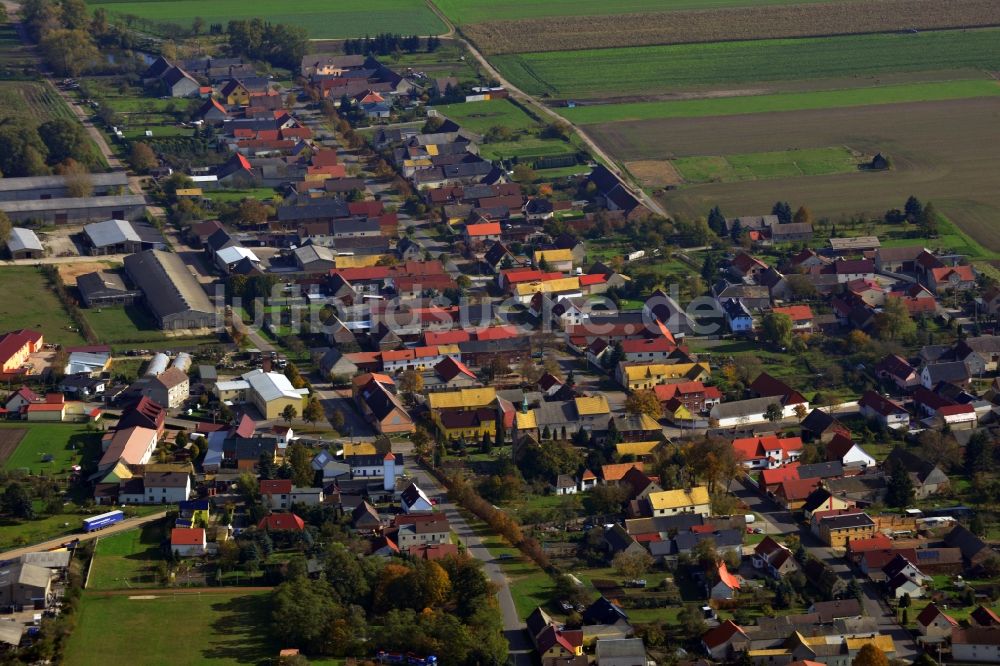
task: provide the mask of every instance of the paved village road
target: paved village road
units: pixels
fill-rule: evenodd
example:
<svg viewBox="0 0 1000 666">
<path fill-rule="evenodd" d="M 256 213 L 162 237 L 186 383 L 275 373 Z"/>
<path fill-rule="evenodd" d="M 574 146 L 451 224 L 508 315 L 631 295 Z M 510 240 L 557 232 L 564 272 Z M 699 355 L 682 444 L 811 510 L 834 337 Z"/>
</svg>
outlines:
<svg viewBox="0 0 1000 666">
<path fill-rule="evenodd" d="M 411 467 L 409 473 L 420 487 L 432 498 L 438 498 L 438 510 L 444 512 L 448 519 L 452 529 L 459 537 L 469 553 L 484 563 L 484 569 L 488 577 L 498 588 L 498 599 L 503 618 L 504 632 L 509 644 L 510 659 L 513 666 L 527 666 L 532 663 L 532 646 L 528 639 L 524 623 L 520 618 L 513 600 L 508 582 L 496 560 L 465 520 L 455 504 L 447 499 L 447 492 L 430 473 L 421 467 Z"/>
</svg>

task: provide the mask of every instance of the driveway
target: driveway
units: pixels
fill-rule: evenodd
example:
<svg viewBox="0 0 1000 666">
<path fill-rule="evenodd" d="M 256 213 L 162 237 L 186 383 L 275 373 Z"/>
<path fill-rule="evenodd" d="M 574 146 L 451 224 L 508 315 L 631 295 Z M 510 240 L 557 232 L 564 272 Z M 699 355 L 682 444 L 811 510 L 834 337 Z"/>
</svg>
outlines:
<svg viewBox="0 0 1000 666">
<path fill-rule="evenodd" d="M 335 411 L 339 411 L 344 415 L 345 425 L 340 431 L 342 436 L 358 441 L 367 441 L 374 440 L 377 434 L 371 426 L 359 412 L 350 396 L 350 392 L 346 390 L 335 390 L 329 385 L 322 386 L 314 384 L 313 389 L 323 407 L 328 421 Z"/>
</svg>

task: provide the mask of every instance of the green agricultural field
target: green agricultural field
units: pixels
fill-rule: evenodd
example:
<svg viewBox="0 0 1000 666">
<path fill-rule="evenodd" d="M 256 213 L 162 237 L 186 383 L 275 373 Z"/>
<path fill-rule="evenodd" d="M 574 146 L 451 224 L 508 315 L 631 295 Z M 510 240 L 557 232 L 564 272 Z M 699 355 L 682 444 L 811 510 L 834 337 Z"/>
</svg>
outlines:
<svg viewBox="0 0 1000 666">
<path fill-rule="evenodd" d="M 95 553 L 87 584 L 87 590 L 104 590 L 143 587 L 154 587 L 160 583 L 156 570 L 157 563 L 163 559 L 163 553 L 160 547 L 167 534 L 164 521 L 148 524 L 140 528 L 100 538 Z"/>
<path fill-rule="evenodd" d="M 65 663 L 81 666 L 131 666 L 138 663 L 148 666 L 170 666 L 207 663 L 226 665 L 266 663 L 274 658 L 279 648 L 268 639 L 269 611 L 266 593 L 229 592 L 180 594 L 168 589 L 144 594 L 103 596 L 85 593 L 80 609 L 78 623 L 66 647 Z M 124 649 L 109 649 L 109 637 L 133 637 Z"/>
<path fill-rule="evenodd" d="M 2 266 L 0 270 L 0 284 L 17 285 L 17 289 L 9 289 L 4 298 L 0 300 L 0 333 L 21 328 L 32 328 L 44 332 L 45 342 L 66 345 L 80 345 L 86 342 L 82 335 L 77 331 L 69 316 L 40 270 L 32 266 Z"/>
<path fill-rule="evenodd" d="M 73 119 L 72 111 L 65 104 L 54 89 L 46 83 L 30 81 L 0 81 L 0 118 L 16 117 L 21 118 L 29 118 L 39 123 L 52 119 L 59 118 Z"/>
<path fill-rule="evenodd" d="M 689 118 L 841 108 L 913 102 L 932 101 L 1000 96 L 1000 84 L 990 79 L 969 79 L 946 82 L 918 83 L 798 93 L 786 93 L 673 101 L 596 105 L 563 110 L 562 114 L 573 122 L 585 124 L 676 118 Z"/>
<path fill-rule="evenodd" d="M 893 73 L 951 70 L 993 70 L 1000 67 L 1000 29 L 927 32 L 918 34 L 880 34 L 798 39 L 784 39 L 538 53 L 497 56 L 493 62 L 513 84 L 531 94 L 575 98 L 662 93 L 784 81 L 879 76 Z"/>
<path fill-rule="evenodd" d="M 4 469 L 11 471 L 25 469 L 34 474 L 44 474 L 48 476 L 66 476 L 73 465 L 80 464 L 85 457 L 96 458 L 100 450 L 100 433 L 90 430 L 78 424 L 46 423 L 24 423 L 17 424 L 0 424 L 0 437 L 7 436 L 9 430 L 23 430 L 25 434 L 16 448 L 3 464 Z M 51 461 L 43 462 L 46 457 L 51 457 Z"/>
<path fill-rule="evenodd" d="M 522 19 L 557 16 L 605 15 L 704 9 L 751 6 L 762 4 L 801 4 L 809 2 L 821 2 L 826 0 L 619 0 L 615 2 L 607 2 L 603 0 L 549 0 L 542 2 L 535 0 L 509 0 L 499 3 L 488 0 L 435 0 L 435 4 L 456 24 L 465 24 L 497 20 Z"/>
<path fill-rule="evenodd" d="M 434 106 L 433 109 L 467 129 L 475 133 L 484 134 L 491 128 L 497 126 L 505 127 L 513 131 L 528 130 L 539 127 L 538 122 L 524 111 L 521 107 L 506 99 L 478 102 L 473 102 Z"/>
<path fill-rule="evenodd" d="M 673 101 L 607 104 L 561 109 L 560 113 L 573 123 L 590 124 L 676 118 L 691 118 L 840 108 L 902 103 L 1000 96 L 1000 83 L 991 79 L 969 79 L 944 82 L 919 83 L 799 93 L 786 93 Z"/>
<path fill-rule="evenodd" d="M 850 172 L 856 169 L 861 160 L 845 147 L 824 148 L 717 156 L 700 156 L 679 158 L 672 161 L 674 166 L 688 183 L 725 182 L 803 175 L 820 175 Z"/>
<path fill-rule="evenodd" d="M 446 29 L 441 21 L 422 0 L 343 0 L 334 4 L 323 0 L 304 0 L 300 2 L 284 4 L 280 8 L 255 0 L 216 0 L 208 4 L 197 0 L 105 1 L 98 0 L 87 3 L 93 8 L 102 7 L 111 13 L 132 15 L 148 20 L 172 23 L 189 26 L 195 17 L 201 17 L 206 24 L 219 23 L 224 25 L 231 20 L 265 17 L 270 22 L 299 26 L 307 29 L 311 37 L 333 39 L 371 35 L 382 32 L 425 35 L 445 33 Z"/>
</svg>

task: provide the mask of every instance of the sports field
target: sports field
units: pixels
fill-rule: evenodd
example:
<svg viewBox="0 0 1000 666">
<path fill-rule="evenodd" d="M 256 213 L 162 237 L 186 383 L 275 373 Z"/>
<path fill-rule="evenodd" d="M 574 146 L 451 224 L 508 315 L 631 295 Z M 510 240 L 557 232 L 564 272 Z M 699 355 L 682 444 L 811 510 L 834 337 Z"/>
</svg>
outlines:
<svg viewBox="0 0 1000 666">
<path fill-rule="evenodd" d="M 857 170 L 861 157 L 845 147 L 822 148 L 713 156 L 698 156 L 673 159 L 673 166 L 687 183 L 731 182 L 786 177 L 849 173 Z"/>
<path fill-rule="evenodd" d="M 930 101 L 1000 96 L 1000 82 L 989 78 L 919 83 L 819 91 L 721 97 L 710 97 L 698 99 L 610 104 L 599 104 L 560 109 L 559 112 L 572 122 L 579 124 L 591 124 L 694 117 L 726 116 L 787 111 L 797 111 Z"/>
<path fill-rule="evenodd" d="M 1000 171 L 992 141 L 984 139 L 994 133 L 1000 101 L 994 97 L 970 99 L 715 117 L 659 119 L 588 126 L 588 131 L 608 152 L 625 161 L 644 161 L 789 150 L 803 150 L 842 145 L 869 156 L 881 151 L 891 157 L 894 168 L 885 172 L 854 172 L 825 175 L 779 177 L 762 182 L 746 181 L 693 184 L 659 194 L 669 211 L 688 216 L 704 215 L 716 204 L 728 215 L 753 215 L 768 211 L 776 198 L 809 207 L 816 216 L 828 216 L 835 221 L 846 215 L 866 213 L 879 218 L 888 208 L 899 207 L 911 193 L 924 201 L 932 200 L 939 210 L 988 250 L 1000 252 L 1000 237 L 996 232 L 996 220 L 1000 218 L 1000 191 L 995 187 Z M 973 248 L 964 249 L 975 255 L 982 253 Z"/>
<path fill-rule="evenodd" d="M 44 332 L 46 342 L 68 345 L 78 345 L 85 344 L 85 340 L 80 333 L 76 331 L 68 314 L 39 270 L 32 266 L 0 266 L 0 284 L 9 285 L 16 285 L 17 289 L 8 289 L 0 302 L 0 333 L 22 328 L 33 328 Z"/>
<path fill-rule="evenodd" d="M 279 646 L 273 645 L 268 637 L 269 610 L 266 593 L 241 591 L 182 594 L 169 590 L 141 590 L 136 594 L 104 596 L 87 591 L 79 611 L 78 624 L 68 641 L 64 660 L 66 664 L 99 666 L 112 665 L 176 666 L 190 664 L 253 664 L 268 663 L 276 657 Z M 113 648 L 112 643 L 123 641 L 124 647 Z"/>
<path fill-rule="evenodd" d="M 982 71 L 1000 69 L 1000 29 L 942 31 L 914 34 L 885 34 L 795 39 L 782 39 L 536 53 L 497 56 L 492 60 L 512 83 L 530 94 L 562 98 L 580 98 L 651 95 L 683 91 L 739 89 L 776 81 L 851 77 L 863 82 L 864 77 L 903 72 L 958 70 Z"/>
<path fill-rule="evenodd" d="M 95 456 L 99 453 L 100 433 L 88 430 L 79 424 L 45 423 L 24 423 L 0 424 L 0 439 L 15 437 L 10 432 L 21 433 L 21 438 L 16 447 L 3 464 L 3 468 L 10 471 L 26 469 L 32 474 L 44 474 L 48 476 L 62 476 L 68 474 L 72 466 L 80 463 L 84 456 Z"/>
<path fill-rule="evenodd" d="M 225 25 L 228 21 L 261 17 L 271 22 L 305 27 L 312 38 L 336 38 L 359 37 L 386 32 L 390 33 L 427 35 L 445 33 L 446 27 L 422 0 L 340 0 L 334 3 L 323 0 L 303 0 L 278 7 L 258 0 L 214 0 L 208 3 L 198 0 L 92 1 L 87 4 L 93 8 L 100 7 L 111 13 L 134 15 L 144 19 L 186 25 L 190 25 L 195 17 L 201 17 L 206 24 L 219 23 Z"/>
</svg>

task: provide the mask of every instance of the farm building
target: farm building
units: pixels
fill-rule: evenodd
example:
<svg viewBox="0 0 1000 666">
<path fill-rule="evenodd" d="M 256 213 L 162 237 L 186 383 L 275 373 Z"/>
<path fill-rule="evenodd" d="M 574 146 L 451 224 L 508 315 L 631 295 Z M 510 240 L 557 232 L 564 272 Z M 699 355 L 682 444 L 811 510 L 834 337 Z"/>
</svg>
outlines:
<svg viewBox="0 0 1000 666">
<path fill-rule="evenodd" d="M 73 198 L 57 198 L 37 200 L 18 200 L 0 201 L 0 211 L 4 212 L 13 223 L 22 223 L 31 221 L 46 224 L 82 224 L 110 219 L 137 220 L 145 211 L 146 201 L 144 197 L 139 195 L 117 195 L 115 196 L 97 196 Z"/>
<path fill-rule="evenodd" d="M 32 230 L 16 227 L 11 229 L 7 244 L 7 248 L 11 259 L 36 259 L 44 256 L 44 249 L 38 237 Z"/>
<path fill-rule="evenodd" d="M 60 175 L 40 176 L 0 179 L 0 202 L 61 199 L 70 197 L 70 181 L 66 176 Z M 123 191 L 128 187 L 127 175 L 123 170 L 109 173 L 90 173 L 87 178 L 94 197 L 108 196 Z"/>
<path fill-rule="evenodd" d="M 127 287 L 121 275 L 105 271 L 96 271 L 82 275 L 77 278 L 77 287 L 84 305 L 89 308 L 131 304 L 141 297 L 141 291 Z"/>
<path fill-rule="evenodd" d="M 116 219 L 111 219 L 100 222 L 84 225 L 84 237 L 91 255 L 100 255 L 130 253 L 135 253 L 147 249 L 164 249 L 165 241 L 160 233 L 153 227 L 143 224 L 134 224 L 126 220 Z"/>
<path fill-rule="evenodd" d="M 127 275 L 143 294 L 145 302 L 161 329 L 169 330 L 207 328 L 215 330 L 220 326 L 220 315 L 204 290 L 178 255 L 156 250 L 149 250 L 126 257 L 124 262 Z"/>
</svg>

